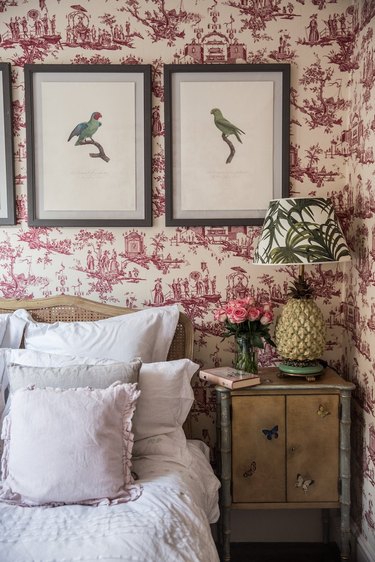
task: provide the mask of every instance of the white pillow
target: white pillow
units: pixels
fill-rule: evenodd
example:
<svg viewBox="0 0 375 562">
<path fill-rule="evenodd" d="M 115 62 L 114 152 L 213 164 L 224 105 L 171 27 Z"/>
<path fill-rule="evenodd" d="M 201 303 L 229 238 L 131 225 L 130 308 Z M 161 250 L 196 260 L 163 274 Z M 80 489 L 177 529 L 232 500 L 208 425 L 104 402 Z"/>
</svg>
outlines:
<svg viewBox="0 0 375 562">
<path fill-rule="evenodd" d="M 7 349 L 5 350 L 0 350 L 0 357 L 3 353 L 6 364 L 16 364 L 28 366 L 45 367 L 65 367 L 75 365 L 105 365 L 118 363 L 115 360 L 98 357 L 87 357 L 79 355 L 72 355 L 68 354 L 64 355 L 49 353 L 41 351 L 36 351 L 29 349 Z"/>
<path fill-rule="evenodd" d="M 9 383 L 9 389 L 11 396 L 17 390 L 31 385 L 41 388 L 48 387 L 59 388 L 63 389 L 81 387 L 106 388 L 117 381 L 124 383 L 134 383 L 138 382 L 139 371 L 141 366 L 141 361 L 138 359 L 128 363 L 117 363 L 106 365 L 75 365 L 60 367 L 38 367 L 13 364 L 8 365 L 7 372 Z"/>
<path fill-rule="evenodd" d="M 9 318 L 11 315 L 10 313 L 6 313 L 4 314 L 0 314 L 0 345 L 2 348 L 2 342 L 4 338 L 5 333 L 7 328 Z"/>
<path fill-rule="evenodd" d="M 138 387 L 142 394 L 138 401 L 133 423 L 134 436 L 136 441 L 164 434 L 168 434 L 183 426 L 194 400 L 194 394 L 191 385 L 191 378 L 200 366 L 186 358 L 185 359 L 148 364 L 142 364 L 139 376 Z"/>
<path fill-rule="evenodd" d="M 28 320 L 27 313 L 23 308 L 12 313 L 0 314 L 0 348 L 18 348 L 21 344 L 25 326 Z M 4 377 L 5 366 L 3 359 L 3 351 L 0 351 L 0 433 L 1 431 L 1 418 L 5 403 L 5 398 L 4 391 L 7 385 L 7 382 Z M 1 442 L 0 444 L 0 456 L 1 454 Z"/>
<path fill-rule="evenodd" d="M 25 506 L 73 504 L 78 503 L 91 505 L 121 503 L 136 499 L 141 494 L 141 487 L 134 484 L 131 474 L 131 459 L 133 440 L 131 429 L 131 420 L 138 395 L 135 384 L 121 384 L 117 383 L 105 389 L 88 389 L 24 388 L 15 392 L 12 398 L 11 412 L 5 420 L 2 437 L 6 441 L 2 464 L 4 479 L 0 485 L 0 501 Z"/>
<path fill-rule="evenodd" d="M 176 305 L 141 310 L 137 312 L 97 321 L 79 322 L 57 322 L 52 324 L 30 321 L 26 327 L 24 341 L 24 348 L 56 354 L 66 354 L 113 359 L 119 361 L 129 361 L 138 356 L 145 362 L 165 361 L 175 332 L 179 317 L 179 311 Z"/>
<path fill-rule="evenodd" d="M 133 457 L 134 461 L 139 460 L 142 458 L 158 458 L 163 461 L 167 461 L 174 462 L 183 466 L 188 467 L 191 465 L 192 457 L 188 447 L 188 443 L 184 432 L 182 428 L 179 428 L 174 431 L 169 433 L 146 438 L 138 441 L 134 441 L 133 452 Z"/>
<path fill-rule="evenodd" d="M 25 327 L 28 320 L 27 312 L 23 309 L 19 309 L 9 314 L 4 314 L 0 315 L 0 339 L 2 348 L 18 348 L 20 347 Z"/>
</svg>

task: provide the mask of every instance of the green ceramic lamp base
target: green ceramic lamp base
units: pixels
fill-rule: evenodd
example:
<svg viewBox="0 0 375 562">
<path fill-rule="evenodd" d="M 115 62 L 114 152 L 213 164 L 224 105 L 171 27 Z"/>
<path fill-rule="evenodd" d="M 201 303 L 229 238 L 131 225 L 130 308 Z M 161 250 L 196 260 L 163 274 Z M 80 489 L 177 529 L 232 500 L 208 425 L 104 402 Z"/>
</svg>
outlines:
<svg viewBox="0 0 375 562">
<path fill-rule="evenodd" d="M 281 372 L 286 375 L 297 376 L 302 376 L 306 377 L 315 376 L 321 374 L 324 369 L 323 365 L 317 362 L 312 363 L 314 364 L 308 365 L 303 365 L 283 363 L 279 364 L 278 367 Z"/>
</svg>

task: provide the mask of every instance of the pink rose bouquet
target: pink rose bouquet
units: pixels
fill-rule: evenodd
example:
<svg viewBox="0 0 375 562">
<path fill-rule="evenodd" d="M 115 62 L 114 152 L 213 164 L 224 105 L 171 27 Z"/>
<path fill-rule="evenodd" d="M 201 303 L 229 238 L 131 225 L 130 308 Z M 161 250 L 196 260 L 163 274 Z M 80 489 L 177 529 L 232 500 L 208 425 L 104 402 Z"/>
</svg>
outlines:
<svg viewBox="0 0 375 562">
<path fill-rule="evenodd" d="M 224 338 L 234 335 L 236 339 L 239 349 L 236 363 L 236 367 L 246 371 L 257 372 L 257 363 L 254 348 L 264 348 L 264 341 L 275 348 L 275 344 L 271 338 L 269 331 L 273 318 L 272 306 L 270 302 L 264 303 L 257 302 L 252 296 L 247 298 L 231 300 L 216 310 L 214 314 L 215 320 L 223 323 L 225 330 L 222 334 Z"/>
<path fill-rule="evenodd" d="M 271 303 L 262 303 L 256 302 L 251 296 L 247 298 L 232 300 L 225 305 L 217 309 L 214 314 L 215 320 L 223 323 L 225 328 L 223 335 L 224 338 L 231 336 L 241 337 L 246 336 L 249 340 L 249 344 L 255 347 L 264 348 L 264 341 L 275 347 L 275 345 L 270 336 L 269 331 L 270 325 L 273 320 L 273 315 Z"/>
</svg>

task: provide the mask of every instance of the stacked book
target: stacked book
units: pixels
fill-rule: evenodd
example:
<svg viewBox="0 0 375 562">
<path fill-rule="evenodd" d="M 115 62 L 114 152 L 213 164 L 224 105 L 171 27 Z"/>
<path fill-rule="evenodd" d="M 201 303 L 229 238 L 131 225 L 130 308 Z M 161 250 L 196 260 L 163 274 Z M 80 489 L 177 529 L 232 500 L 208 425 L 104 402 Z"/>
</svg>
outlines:
<svg viewBox="0 0 375 562">
<path fill-rule="evenodd" d="M 199 375 L 200 379 L 216 385 L 220 385 L 233 390 L 241 388 L 248 387 L 260 384 L 260 378 L 258 374 L 254 374 L 239 370 L 232 367 L 217 367 L 219 368 L 205 369 L 200 371 Z"/>
</svg>

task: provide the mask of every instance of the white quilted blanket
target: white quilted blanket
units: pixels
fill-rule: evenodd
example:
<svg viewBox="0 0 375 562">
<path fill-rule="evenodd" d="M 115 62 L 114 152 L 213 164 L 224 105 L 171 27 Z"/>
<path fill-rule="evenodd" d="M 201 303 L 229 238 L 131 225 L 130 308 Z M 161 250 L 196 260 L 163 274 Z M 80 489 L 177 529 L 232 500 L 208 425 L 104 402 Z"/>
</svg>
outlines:
<svg viewBox="0 0 375 562">
<path fill-rule="evenodd" d="M 151 562 L 218 562 L 219 558 L 211 534 L 209 525 L 218 519 L 217 491 L 220 484 L 213 474 L 202 450 L 196 442 L 189 442 L 188 446 L 192 456 L 192 467 L 188 469 L 176 463 L 164 461 L 157 457 L 134 461 L 133 468 L 139 476 L 143 489 L 143 494 L 138 500 L 120 505 L 95 507 L 81 506 L 65 506 L 53 508 L 21 508 L 0 503 L 0 562 L 53 562 L 102 561 Z"/>
</svg>

